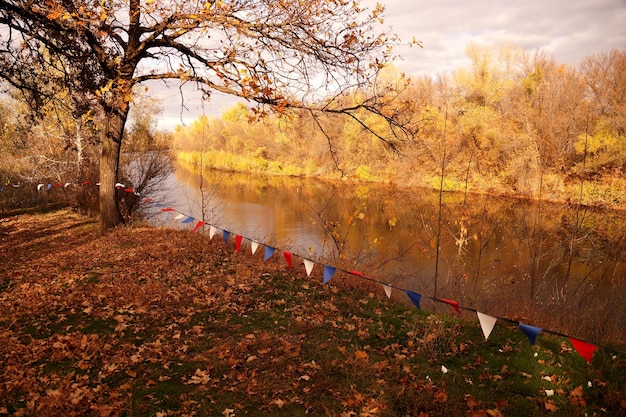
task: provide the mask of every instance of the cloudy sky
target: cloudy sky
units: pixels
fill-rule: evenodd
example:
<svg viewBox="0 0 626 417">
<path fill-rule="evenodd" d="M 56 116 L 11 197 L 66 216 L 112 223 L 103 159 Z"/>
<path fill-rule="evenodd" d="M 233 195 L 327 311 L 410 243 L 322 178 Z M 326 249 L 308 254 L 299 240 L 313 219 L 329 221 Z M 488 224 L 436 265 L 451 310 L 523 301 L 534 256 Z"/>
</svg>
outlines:
<svg viewBox="0 0 626 417">
<path fill-rule="evenodd" d="M 414 37 L 423 42 L 423 48 L 416 47 L 396 49 L 404 59 L 396 65 L 409 75 L 437 75 L 451 72 L 468 64 L 464 49 L 471 40 L 485 45 L 507 42 L 520 46 L 530 51 L 540 50 L 555 58 L 557 62 L 575 66 L 586 56 L 626 47 L 626 0 L 394 0 L 377 0 L 386 6 L 385 25 L 407 42 Z M 176 90 L 164 91 L 159 88 L 159 96 L 164 99 L 164 113 L 158 125 L 162 128 L 171 129 L 175 124 L 189 123 L 202 112 L 200 101 L 188 92 L 187 110 L 181 110 L 180 97 Z M 214 96 L 210 103 L 205 104 L 204 113 L 218 115 L 234 101 L 229 97 Z M 375 0 L 364 0 L 366 6 L 375 4 Z"/>
</svg>

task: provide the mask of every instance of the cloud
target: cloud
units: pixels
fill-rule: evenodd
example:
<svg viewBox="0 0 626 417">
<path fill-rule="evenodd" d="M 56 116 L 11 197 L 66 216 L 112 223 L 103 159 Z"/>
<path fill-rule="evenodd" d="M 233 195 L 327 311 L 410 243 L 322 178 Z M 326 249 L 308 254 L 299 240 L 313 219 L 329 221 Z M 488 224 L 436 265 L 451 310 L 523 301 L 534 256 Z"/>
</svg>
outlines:
<svg viewBox="0 0 626 417">
<path fill-rule="evenodd" d="M 386 23 L 403 39 L 416 38 L 424 43 L 424 49 L 400 48 L 404 59 L 400 66 L 408 73 L 423 75 L 434 75 L 455 70 L 467 62 L 464 51 L 468 42 L 473 41 L 482 44 L 511 43 L 531 51 L 541 50 L 554 57 L 558 62 L 575 65 L 588 56 L 613 49 L 623 49 L 626 45 L 626 3 L 622 0 L 601 0 L 591 2 L 587 0 L 528 0 L 524 1 L 476 0 L 455 1 L 389 0 L 386 4 Z"/>
<path fill-rule="evenodd" d="M 467 44 L 472 41 L 485 45 L 508 42 L 533 52 L 540 50 L 553 57 L 558 62 L 575 66 L 588 56 L 626 47 L 626 2 L 621 0 L 443 0 L 377 0 L 386 5 L 385 25 L 407 43 L 414 37 L 422 42 L 425 48 L 402 46 L 395 49 L 403 58 L 396 67 L 411 75 L 438 76 L 468 65 L 469 61 L 465 53 Z M 164 112 L 164 126 L 172 126 L 180 123 L 180 97 L 174 91 L 165 94 L 167 106 Z M 205 114 L 219 115 L 224 108 L 234 104 L 237 100 L 216 94 L 205 107 Z M 183 111 L 185 124 L 203 112 L 198 97 L 187 103 L 188 111 Z M 375 4 L 376 0 L 366 0 L 362 3 L 371 10 Z"/>
</svg>

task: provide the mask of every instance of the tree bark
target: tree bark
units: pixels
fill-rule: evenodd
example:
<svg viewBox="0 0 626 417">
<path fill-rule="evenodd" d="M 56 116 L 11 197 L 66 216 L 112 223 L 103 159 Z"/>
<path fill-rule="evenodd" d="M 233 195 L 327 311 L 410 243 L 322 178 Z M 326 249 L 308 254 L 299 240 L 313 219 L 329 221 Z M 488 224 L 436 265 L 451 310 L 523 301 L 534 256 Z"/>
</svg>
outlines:
<svg viewBox="0 0 626 417">
<path fill-rule="evenodd" d="M 100 220 L 101 232 L 105 233 L 109 230 L 123 223 L 123 218 L 119 209 L 118 200 L 115 186 L 118 176 L 121 144 L 122 136 L 127 115 L 127 112 L 120 113 L 116 112 L 111 112 L 106 115 L 104 136 L 102 143 L 102 150 L 100 162 L 100 188 L 99 192 Z"/>
</svg>

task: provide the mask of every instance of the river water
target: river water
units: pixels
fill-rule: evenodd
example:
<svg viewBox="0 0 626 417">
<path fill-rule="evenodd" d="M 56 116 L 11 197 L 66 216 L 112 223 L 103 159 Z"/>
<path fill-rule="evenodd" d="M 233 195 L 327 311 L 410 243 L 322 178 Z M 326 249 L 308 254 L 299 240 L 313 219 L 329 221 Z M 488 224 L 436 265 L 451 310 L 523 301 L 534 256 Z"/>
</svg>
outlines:
<svg viewBox="0 0 626 417">
<path fill-rule="evenodd" d="M 441 193 L 430 190 L 406 190 L 383 184 L 343 182 L 335 183 L 287 177 L 268 177 L 220 172 L 205 174 L 201 194 L 199 178 L 182 169 L 169 176 L 158 201 L 220 228 L 315 261 L 350 271 L 360 271 L 377 280 L 427 296 L 456 300 L 462 305 L 496 316 L 507 317 L 593 341 L 625 343 L 626 330 L 626 213 L 544 202 L 459 193 Z M 195 222 L 184 225 L 171 214 L 161 213 L 153 217 L 154 221 L 169 227 L 193 227 Z M 439 303 L 421 305 L 425 309 L 444 309 Z"/>
</svg>

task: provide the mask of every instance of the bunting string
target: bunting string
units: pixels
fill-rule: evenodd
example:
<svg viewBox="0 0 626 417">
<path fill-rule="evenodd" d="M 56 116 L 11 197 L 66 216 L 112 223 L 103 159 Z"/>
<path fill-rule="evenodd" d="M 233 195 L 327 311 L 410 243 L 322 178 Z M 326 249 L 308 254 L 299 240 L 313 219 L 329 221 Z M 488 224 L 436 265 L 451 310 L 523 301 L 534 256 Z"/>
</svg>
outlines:
<svg viewBox="0 0 626 417">
<path fill-rule="evenodd" d="M 323 284 L 328 284 L 338 271 L 339 272 L 350 275 L 381 285 L 387 297 L 391 298 L 393 290 L 404 292 L 415 307 L 421 310 L 421 301 L 425 299 L 451 306 L 458 315 L 462 310 L 476 314 L 486 340 L 487 340 L 497 321 L 503 321 L 517 326 L 527 337 L 531 345 L 535 344 L 540 333 L 544 333 L 568 339 L 574 349 L 589 363 L 592 359 L 594 353 L 598 347 L 621 354 L 626 354 L 626 352 L 611 347 L 577 338 L 554 330 L 540 328 L 526 324 L 504 317 L 487 315 L 473 308 L 460 305 L 457 301 L 429 296 L 425 296 L 404 288 L 376 279 L 356 270 L 348 270 L 321 263 L 303 256 L 291 253 L 237 234 L 238 239 L 245 239 L 251 242 L 253 255 L 261 244 L 265 246 L 264 262 L 270 259 L 276 251 L 282 252 L 288 267 L 293 269 L 293 256 L 301 257 L 308 277 L 316 264 L 323 265 Z M 210 224 L 210 236 L 211 240 L 216 232 L 220 230 L 226 243 L 228 243 L 228 237 L 231 232 Z M 161 204 L 156 204 L 162 212 L 177 211 L 172 208 Z M 242 244 L 238 241 L 238 248 Z M 188 215 L 183 214 L 183 218 Z"/>
<path fill-rule="evenodd" d="M 282 253 L 289 269 L 293 267 L 293 257 L 302 258 L 307 276 L 310 276 L 315 265 L 323 265 L 323 284 L 328 284 L 335 275 L 339 272 L 381 285 L 387 297 L 391 298 L 393 290 L 404 292 L 415 307 L 421 310 L 421 302 L 425 299 L 449 305 L 459 315 L 463 310 L 476 314 L 485 339 L 488 339 L 498 320 L 517 326 L 527 337 L 531 345 L 535 344 L 540 333 L 544 333 L 564 338 L 569 340 L 574 350 L 589 363 L 598 347 L 621 354 L 626 354 L 624 351 L 597 343 L 588 341 L 549 329 L 545 329 L 516 321 L 509 318 L 489 315 L 472 308 L 460 305 L 457 301 L 429 296 L 425 296 L 404 288 L 371 277 L 359 271 L 342 269 L 335 266 L 324 264 L 288 251 L 279 249 L 236 233 L 235 238 L 237 252 L 241 251 L 242 243 L 244 239 L 251 243 L 251 251 L 253 256 L 261 245 L 265 246 L 264 261 L 269 260 L 277 250 Z M 205 222 L 169 206 L 156 202 L 155 206 L 163 213 L 175 213 L 173 219 L 185 224 L 196 223 L 191 232 L 195 233 L 205 227 L 209 226 L 209 237 L 211 240 L 218 231 L 220 231 L 226 245 L 232 232 Z M 152 198 L 141 194 L 121 183 L 115 183 L 116 188 L 143 198 L 141 204 L 155 203 Z M 53 183 L 45 184 L 41 183 L 36 186 L 38 192 L 49 191 L 54 187 L 70 187 L 73 183 Z M 85 180 L 74 184 L 85 186 L 92 185 L 98 186 L 101 184 Z M 11 184 L 15 188 L 21 187 L 21 184 Z M 4 191 L 4 187 L 0 187 L 0 192 Z"/>
</svg>

